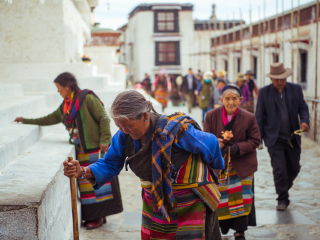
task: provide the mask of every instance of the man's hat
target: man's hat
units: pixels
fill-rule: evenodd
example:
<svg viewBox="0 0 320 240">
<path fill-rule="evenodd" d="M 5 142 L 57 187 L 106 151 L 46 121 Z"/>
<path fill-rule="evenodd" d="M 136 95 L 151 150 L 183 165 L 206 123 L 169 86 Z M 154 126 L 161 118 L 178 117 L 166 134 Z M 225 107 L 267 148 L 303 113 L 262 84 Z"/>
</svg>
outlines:
<svg viewBox="0 0 320 240">
<path fill-rule="evenodd" d="M 176 79 L 176 82 L 178 86 L 181 86 L 183 82 L 183 80 L 182 76 L 178 76 Z"/>
<path fill-rule="evenodd" d="M 270 69 L 270 73 L 268 74 L 266 74 L 266 76 L 274 79 L 284 79 L 292 75 L 292 70 L 289 68 L 284 68 L 283 63 L 273 63 L 275 64 L 271 64 Z"/>
<path fill-rule="evenodd" d="M 237 80 L 240 81 L 244 81 L 247 79 L 243 76 L 245 75 L 241 73 L 238 73 L 237 76 Z"/>
<path fill-rule="evenodd" d="M 225 77 L 225 76 L 227 72 L 223 70 L 222 70 L 218 72 L 218 77 Z"/>
<path fill-rule="evenodd" d="M 245 75 L 249 75 L 253 76 L 254 74 L 251 70 L 247 70 L 245 74 Z"/>
</svg>

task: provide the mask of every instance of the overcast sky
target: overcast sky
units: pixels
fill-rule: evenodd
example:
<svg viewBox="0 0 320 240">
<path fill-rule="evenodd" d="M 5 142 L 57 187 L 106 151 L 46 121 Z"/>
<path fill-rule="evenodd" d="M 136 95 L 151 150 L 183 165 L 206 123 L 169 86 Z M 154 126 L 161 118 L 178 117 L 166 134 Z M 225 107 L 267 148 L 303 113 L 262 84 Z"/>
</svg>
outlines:
<svg viewBox="0 0 320 240">
<path fill-rule="evenodd" d="M 249 14 L 250 4 L 252 8 L 252 20 L 253 22 L 257 21 L 264 16 L 263 10 L 264 0 L 227 0 L 221 1 L 199 0 L 195 1 L 181 0 L 170 0 L 172 1 L 164 0 L 99 0 L 99 4 L 94 10 L 96 21 L 101 23 L 100 27 L 107 28 L 116 29 L 127 23 L 128 19 L 128 14 L 138 5 L 142 3 L 191 3 L 194 5 L 193 16 L 194 19 L 205 20 L 211 16 L 211 6 L 214 2 L 216 5 L 216 14 L 218 18 L 224 20 L 233 19 L 233 14 L 237 20 L 240 18 L 240 7 L 242 10 L 242 17 L 248 24 L 250 19 Z M 277 0 L 266 0 L 266 16 L 276 15 L 276 4 Z M 284 2 L 284 11 L 291 9 L 291 0 L 278 0 L 278 12 L 282 13 L 282 2 Z M 311 0 L 300 0 L 300 5 L 312 2 Z M 294 7 L 298 7 L 298 0 L 293 0 Z M 260 16 L 258 9 L 260 6 Z M 109 10 L 107 6 L 109 2 Z"/>
</svg>

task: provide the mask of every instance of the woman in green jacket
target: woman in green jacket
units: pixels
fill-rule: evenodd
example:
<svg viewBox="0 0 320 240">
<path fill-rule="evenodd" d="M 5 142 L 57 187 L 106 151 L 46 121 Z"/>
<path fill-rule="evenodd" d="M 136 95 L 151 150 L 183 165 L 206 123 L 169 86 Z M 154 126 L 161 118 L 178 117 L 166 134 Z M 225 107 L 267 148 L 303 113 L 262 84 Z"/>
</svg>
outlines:
<svg viewBox="0 0 320 240">
<path fill-rule="evenodd" d="M 106 151 L 111 143 L 110 121 L 104 108 L 103 104 L 97 96 L 90 90 L 81 90 L 78 86 L 76 78 L 70 73 L 66 72 L 59 75 L 54 81 L 59 93 L 64 99 L 62 103 L 56 111 L 44 117 L 33 119 L 28 119 L 20 117 L 16 118 L 14 122 L 20 122 L 26 124 L 34 124 L 42 126 L 54 125 L 62 122 L 66 127 L 69 132 L 70 136 L 69 142 L 76 146 L 77 159 L 79 159 L 81 166 L 86 167 L 95 162 L 100 158 L 103 158 Z M 87 229 L 91 229 L 99 227 L 106 222 L 106 216 L 122 212 L 122 204 L 119 186 L 117 176 L 109 182 L 105 184 L 102 188 L 97 191 L 93 189 L 91 185 L 86 178 L 79 178 L 79 185 L 81 196 L 81 202 L 82 218 L 85 222 Z"/>
<path fill-rule="evenodd" d="M 202 109 L 202 123 L 204 123 L 205 116 L 207 112 L 211 109 L 209 104 L 211 95 L 215 89 L 213 78 L 213 74 L 212 71 L 206 71 L 203 75 L 203 80 L 198 84 L 196 94 L 200 96 L 199 104 L 199 108 Z"/>
</svg>

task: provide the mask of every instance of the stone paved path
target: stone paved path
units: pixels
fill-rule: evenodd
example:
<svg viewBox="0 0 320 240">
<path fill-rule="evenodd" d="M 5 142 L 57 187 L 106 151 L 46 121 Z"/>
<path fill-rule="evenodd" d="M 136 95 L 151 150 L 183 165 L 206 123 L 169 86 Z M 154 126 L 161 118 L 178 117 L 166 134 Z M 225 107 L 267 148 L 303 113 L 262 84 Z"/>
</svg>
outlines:
<svg viewBox="0 0 320 240">
<path fill-rule="evenodd" d="M 318 145 L 308 139 L 303 138 L 302 144 L 303 148 L 301 160 L 301 171 L 290 192 L 290 197 L 291 203 L 286 212 L 278 212 L 275 210 L 276 204 L 276 197 L 270 160 L 266 148 L 258 152 L 259 169 L 255 174 L 255 190 L 257 218 L 258 227 L 250 228 L 246 233 L 246 239 L 269 240 L 281 239 L 288 240 L 313 240 L 320 239 L 320 145 Z M 132 172 L 123 170 L 119 177 L 124 209 L 123 213 L 111 216 L 106 220 L 109 222 L 98 229 L 88 231 L 82 226 L 80 236 L 80 240 L 99 239 L 140 239 L 141 205 L 142 205 L 140 181 Z M 201 109 L 194 109 L 191 114 L 200 124 L 201 120 Z M 166 113 L 171 113 L 177 111 L 187 111 L 186 107 L 170 107 L 166 109 Z M 229 240 L 234 239 L 232 230 L 225 236 L 223 236 L 223 240 Z"/>
</svg>

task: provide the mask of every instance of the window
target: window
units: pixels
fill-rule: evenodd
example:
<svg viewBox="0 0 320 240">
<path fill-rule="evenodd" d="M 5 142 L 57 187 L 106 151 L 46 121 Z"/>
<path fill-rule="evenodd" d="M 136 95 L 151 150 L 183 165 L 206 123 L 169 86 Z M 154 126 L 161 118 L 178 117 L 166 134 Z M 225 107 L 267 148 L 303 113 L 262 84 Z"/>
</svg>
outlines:
<svg viewBox="0 0 320 240">
<path fill-rule="evenodd" d="M 300 49 L 300 67 L 299 78 L 299 82 L 304 90 L 307 86 L 307 59 L 308 55 L 306 51 L 301 51 Z"/>
<path fill-rule="evenodd" d="M 156 65 L 179 65 L 180 63 L 179 42 L 156 42 Z"/>
<path fill-rule="evenodd" d="M 279 62 L 279 54 L 275 53 L 272 54 L 273 58 L 273 63 L 278 62 Z"/>
<path fill-rule="evenodd" d="M 241 58 L 237 58 L 237 73 L 240 73 L 241 71 Z"/>
<path fill-rule="evenodd" d="M 226 60 L 224 60 L 224 69 L 227 73 L 228 71 L 228 61 Z"/>
<path fill-rule="evenodd" d="M 253 75 L 254 79 L 257 79 L 257 57 L 253 56 Z"/>
<path fill-rule="evenodd" d="M 178 24 L 177 18 L 178 20 L 178 12 L 176 11 L 155 11 L 155 32 L 178 32 Z"/>
</svg>

